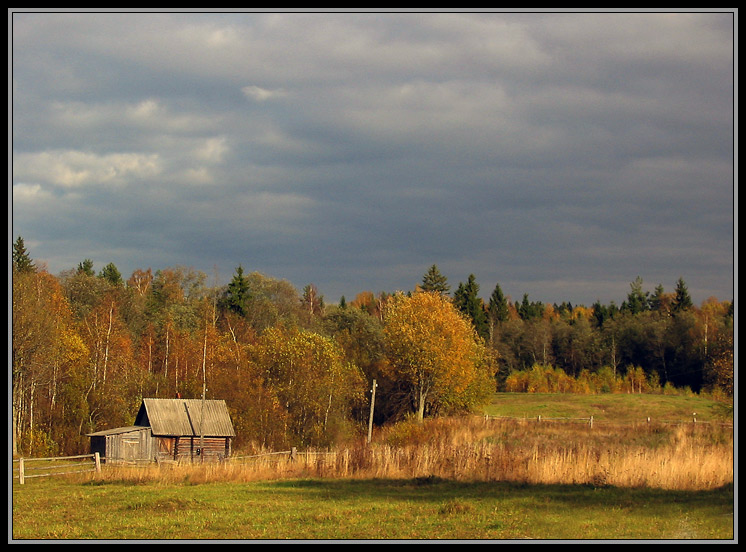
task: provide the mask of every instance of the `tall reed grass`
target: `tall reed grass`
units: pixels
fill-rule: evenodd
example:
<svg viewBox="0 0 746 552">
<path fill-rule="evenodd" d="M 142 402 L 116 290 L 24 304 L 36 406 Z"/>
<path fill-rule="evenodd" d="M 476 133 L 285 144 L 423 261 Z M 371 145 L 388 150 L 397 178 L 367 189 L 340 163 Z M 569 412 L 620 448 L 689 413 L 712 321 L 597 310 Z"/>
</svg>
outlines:
<svg viewBox="0 0 746 552">
<path fill-rule="evenodd" d="M 197 484 L 214 481 L 253 481 L 267 479 L 310 477 L 339 478 L 402 478 L 426 481 L 435 478 L 463 481 L 502 481 L 531 484 L 584 484 L 598 486 L 643 487 L 682 490 L 713 489 L 733 482 L 733 428 L 700 424 L 677 425 L 645 424 L 622 426 L 596 423 L 593 427 L 569 422 L 536 423 L 530 420 L 493 419 L 475 417 L 429 420 L 424 423 L 406 422 L 378 431 L 372 443 L 361 441 L 330 451 L 301 451 L 292 461 L 288 455 L 259 455 L 249 458 L 235 458 L 220 464 L 135 467 L 107 466 L 102 477 L 108 480 L 184 482 Z"/>
</svg>

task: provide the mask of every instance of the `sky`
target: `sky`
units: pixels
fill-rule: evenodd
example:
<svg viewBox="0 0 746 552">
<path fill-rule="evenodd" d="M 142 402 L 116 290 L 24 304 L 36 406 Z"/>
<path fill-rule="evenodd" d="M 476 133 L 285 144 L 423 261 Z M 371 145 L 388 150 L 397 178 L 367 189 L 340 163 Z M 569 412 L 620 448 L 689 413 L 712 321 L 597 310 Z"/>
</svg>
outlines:
<svg viewBox="0 0 746 552">
<path fill-rule="evenodd" d="M 21 235 L 32 258 L 56 275 L 90 258 L 96 271 L 113 262 L 126 280 L 135 269 L 190 267 L 226 283 L 238 268 L 289 281 L 298 289 L 313 283 L 330 303 L 367 291 L 412 290 L 435 264 L 454 290 L 473 273 L 485 299 L 497 284 L 511 299 L 575 304 L 623 302 L 638 276 L 648 292 L 660 284 L 670 293 L 682 277 L 696 305 L 710 297 L 734 300 L 736 267 L 736 46 L 737 11 L 725 12 L 335 12 L 174 13 L 38 12 L 9 9 L 10 214 L 9 243 Z"/>
</svg>

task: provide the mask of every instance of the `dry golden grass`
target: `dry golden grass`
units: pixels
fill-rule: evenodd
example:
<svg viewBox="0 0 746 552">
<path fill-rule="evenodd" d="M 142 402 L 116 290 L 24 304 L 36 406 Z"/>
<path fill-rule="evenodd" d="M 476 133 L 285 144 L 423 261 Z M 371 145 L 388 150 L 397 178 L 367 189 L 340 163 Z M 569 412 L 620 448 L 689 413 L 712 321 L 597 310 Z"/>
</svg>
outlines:
<svg viewBox="0 0 746 552">
<path fill-rule="evenodd" d="M 733 482 L 733 428 L 714 425 L 657 425 L 615 426 L 606 424 L 586 425 L 562 422 L 539 423 L 527 420 L 498 420 L 475 417 L 467 418 L 430 420 L 423 424 L 405 423 L 379 431 L 372 444 L 361 442 L 333 451 L 302 451 L 291 461 L 288 455 L 264 455 L 248 458 L 237 457 L 226 463 L 183 466 L 107 467 L 103 476 L 110 481 L 118 479 L 162 482 L 187 481 L 195 484 L 213 481 L 251 481 L 271 479 L 307 477 L 338 478 L 440 478 L 461 481 L 502 481 L 532 484 L 583 484 L 599 486 L 644 487 L 677 490 L 699 490 L 714 489 Z"/>
</svg>

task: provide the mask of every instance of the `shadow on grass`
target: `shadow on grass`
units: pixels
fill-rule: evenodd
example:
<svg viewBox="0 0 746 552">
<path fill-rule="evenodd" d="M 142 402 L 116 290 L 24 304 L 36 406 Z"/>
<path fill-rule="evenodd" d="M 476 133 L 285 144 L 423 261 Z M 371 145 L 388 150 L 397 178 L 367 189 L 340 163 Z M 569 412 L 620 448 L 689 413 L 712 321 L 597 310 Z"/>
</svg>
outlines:
<svg viewBox="0 0 746 552">
<path fill-rule="evenodd" d="M 538 498 L 557 504 L 582 507 L 631 507 L 642 504 L 653 508 L 656 504 L 669 505 L 673 504 L 708 506 L 732 510 L 734 506 L 734 490 L 732 484 L 711 490 L 693 491 L 584 485 L 537 485 L 503 482 L 457 482 L 435 477 L 423 477 L 411 479 L 363 479 L 359 480 L 307 479 L 276 481 L 271 483 L 272 488 L 291 492 L 295 490 L 304 494 L 315 493 L 328 499 L 337 500 L 358 499 L 366 496 L 372 499 L 385 498 L 390 501 L 430 501 L 439 503 L 446 499 L 460 498 L 473 500 L 494 499 L 504 499 L 533 501 Z"/>
</svg>

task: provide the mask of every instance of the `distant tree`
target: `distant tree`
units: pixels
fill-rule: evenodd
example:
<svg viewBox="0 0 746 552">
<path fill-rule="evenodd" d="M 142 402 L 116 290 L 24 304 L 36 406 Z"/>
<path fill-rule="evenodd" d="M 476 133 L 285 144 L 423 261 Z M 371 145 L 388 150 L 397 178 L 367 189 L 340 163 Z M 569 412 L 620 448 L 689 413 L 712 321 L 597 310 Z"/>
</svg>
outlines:
<svg viewBox="0 0 746 552">
<path fill-rule="evenodd" d="M 305 311 L 312 316 L 314 316 L 322 313 L 324 309 L 324 297 L 319 292 L 317 288 L 314 284 L 309 284 L 304 287 L 301 301 Z"/>
<path fill-rule="evenodd" d="M 724 334 L 720 340 L 721 342 L 717 352 L 708 367 L 709 371 L 708 376 L 709 380 L 724 391 L 728 396 L 733 397 L 734 391 L 734 359 L 733 338 L 732 334 Z"/>
<path fill-rule="evenodd" d="M 147 270 L 137 269 L 133 272 L 129 280 L 127 281 L 128 287 L 133 289 L 141 296 L 146 294 L 150 288 L 153 280 L 153 275 L 152 271 L 149 267 Z"/>
<path fill-rule="evenodd" d="M 377 295 L 370 291 L 364 291 L 357 294 L 353 301 L 349 303 L 352 307 L 357 308 L 382 321 L 382 314 L 384 306 L 388 298 L 388 294 L 383 292 L 382 292 Z"/>
<path fill-rule="evenodd" d="M 249 281 L 245 275 L 243 269 L 240 264 L 236 269 L 233 277 L 231 281 L 228 285 L 221 301 L 221 305 L 224 309 L 242 316 L 246 316 L 248 312 L 248 304 L 250 297 Z"/>
<path fill-rule="evenodd" d="M 623 304 L 622 309 L 633 314 L 638 314 L 647 310 L 649 310 L 649 292 L 645 292 L 642 288 L 643 282 L 642 278 L 638 276 L 630 285 L 630 291 L 628 294 L 626 302 Z"/>
<path fill-rule="evenodd" d="M 487 310 L 490 320 L 493 324 L 507 321 L 509 315 L 509 308 L 507 298 L 505 297 L 499 284 L 496 285 L 490 297 Z"/>
<path fill-rule="evenodd" d="M 591 321 L 587 316 L 578 315 L 571 322 L 563 319 L 556 321 L 553 325 L 552 346 L 555 363 L 566 372 L 576 377 L 584 370 L 595 371 L 603 362 L 603 351 L 600 333 L 593 330 Z"/>
<path fill-rule="evenodd" d="M 13 250 L 12 257 L 13 267 L 18 273 L 35 272 L 35 266 L 25 246 L 24 241 L 20 235 L 13 245 Z"/>
<path fill-rule="evenodd" d="M 469 319 L 471 320 L 478 335 L 484 339 L 489 339 L 489 328 L 483 302 L 479 295 L 479 286 L 476 281 L 475 277 L 472 273 L 468 278 L 466 283 L 460 283 L 454 295 L 454 304 L 457 309 Z"/>
<path fill-rule="evenodd" d="M 515 307 L 520 318 L 525 321 L 537 318 L 541 318 L 543 316 L 545 309 L 544 304 L 540 301 L 533 302 L 529 300 L 528 294 L 524 293 L 522 300 L 519 304 L 517 301 Z"/>
<path fill-rule="evenodd" d="M 679 312 L 691 309 L 693 305 L 692 300 L 689 294 L 688 289 L 683 279 L 684 278 L 679 278 L 676 286 L 675 293 L 672 305 L 672 310 L 675 312 Z"/>
<path fill-rule="evenodd" d="M 114 263 L 109 263 L 104 267 L 99 275 L 100 277 L 108 282 L 113 286 L 118 286 L 123 285 L 123 280 L 121 275 Z"/>
<path fill-rule="evenodd" d="M 77 274 L 83 274 L 89 276 L 94 276 L 95 274 L 93 267 L 93 263 L 90 259 L 86 259 L 79 264 L 77 270 Z"/>
<path fill-rule="evenodd" d="M 247 318 L 254 329 L 259 333 L 267 328 L 281 324 L 294 326 L 299 324 L 301 320 L 306 321 L 308 317 L 297 289 L 288 281 L 269 277 L 258 272 L 252 272 L 247 277 L 250 294 Z"/>
<path fill-rule="evenodd" d="M 436 293 L 446 294 L 450 291 L 450 287 L 447 283 L 447 278 L 441 274 L 437 266 L 433 264 L 424 276 L 423 275 L 422 283 L 420 287 L 422 291 L 431 292 L 438 292 Z"/>
<path fill-rule="evenodd" d="M 650 296 L 649 303 L 650 309 L 655 312 L 664 313 L 668 312 L 670 305 L 670 296 L 664 292 L 663 284 L 659 284 L 655 289 L 653 294 Z"/>
<path fill-rule="evenodd" d="M 616 304 L 612 301 L 609 305 L 605 305 L 600 302 L 600 300 L 597 300 L 591 307 L 591 318 L 594 324 L 598 328 L 602 328 L 606 321 L 613 319 L 615 315 L 620 311 Z"/>
</svg>

